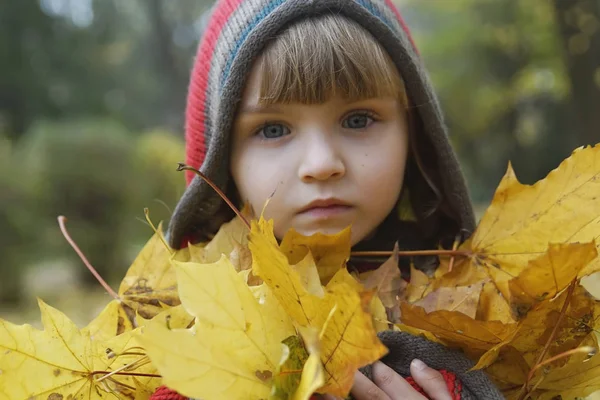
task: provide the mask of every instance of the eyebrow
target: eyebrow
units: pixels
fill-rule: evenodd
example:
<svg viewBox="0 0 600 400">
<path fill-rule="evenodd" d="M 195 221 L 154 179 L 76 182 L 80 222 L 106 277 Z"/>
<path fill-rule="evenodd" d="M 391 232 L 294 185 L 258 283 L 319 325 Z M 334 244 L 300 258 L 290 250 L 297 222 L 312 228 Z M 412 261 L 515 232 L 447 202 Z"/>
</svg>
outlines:
<svg viewBox="0 0 600 400">
<path fill-rule="evenodd" d="M 241 113 L 254 114 L 279 114 L 283 113 L 282 109 L 274 105 L 266 105 L 257 104 L 253 105 L 243 105 L 240 111 Z"/>
</svg>

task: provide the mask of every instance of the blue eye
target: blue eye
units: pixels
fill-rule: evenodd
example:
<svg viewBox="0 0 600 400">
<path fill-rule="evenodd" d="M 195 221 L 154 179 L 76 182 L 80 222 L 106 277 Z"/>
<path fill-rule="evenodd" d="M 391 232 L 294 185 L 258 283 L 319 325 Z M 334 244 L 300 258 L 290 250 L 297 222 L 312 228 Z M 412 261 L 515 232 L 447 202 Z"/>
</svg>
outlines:
<svg viewBox="0 0 600 400">
<path fill-rule="evenodd" d="M 350 115 L 343 120 L 342 125 L 344 128 L 351 129 L 364 129 L 371 125 L 374 120 L 369 113 L 362 112 L 360 113 L 355 113 Z"/>
<path fill-rule="evenodd" d="M 276 139 L 290 134 L 290 129 L 281 124 L 266 124 L 259 129 L 257 133 L 261 136 L 266 139 Z"/>
</svg>

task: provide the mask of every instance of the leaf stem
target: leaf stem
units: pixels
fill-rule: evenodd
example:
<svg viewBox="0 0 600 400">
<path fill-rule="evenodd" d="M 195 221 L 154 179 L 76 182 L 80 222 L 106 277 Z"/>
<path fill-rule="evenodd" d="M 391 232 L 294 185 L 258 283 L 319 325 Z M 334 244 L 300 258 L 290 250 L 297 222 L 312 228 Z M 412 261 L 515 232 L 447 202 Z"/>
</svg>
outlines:
<svg viewBox="0 0 600 400">
<path fill-rule="evenodd" d="M 114 375 L 117 375 L 123 371 L 129 369 L 134 368 L 138 368 L 149 363 L 150 362 L 149 357 L 145 356 L 129 364 L 124 365 L 121 367 L 108 373 L 97 380 L 97 382 L 100 382 L 104 380 L 109 378 Z"/>
<path fill-rule="evenodd" d="M 544 362 L 542 362 L 557 334 L 562 321 L 564 318 L 578 280 L 577 278 L 573 279 L 568 288 L 565 300 L 561 309 L 559 316 L 551 333 L 545 344 L 543 349 L 538 358 L 535 364 L 529 372 L 528 376 L 521 390 L 521 394 L 518 399 L 521 400 L 525 399 L 529 395 L 528 388 L 531 380 L 535 372 L 541 366 L 560 358 L 561 354 L 551 358 Z"/>
<path fill-rule="evenodd" d="M 144 212 L 145 218 L 147 222 L 150 226 L 154 232 L 158 236 L 161 241 L 163 245 L 172 256 L 174 254 L 174 250 L 167 244 L 162 234 L 162 232 L 159 232 L 156 227 L 152 222 L 149 215 L 149 210 L 148 208 L 144 208 Z"/>
<path fill-rule="evenodd" d="M 143 373 L 129 372 L 117 372 L 111 375 L 133 376 L 147 377 L 156 378 L 160 378 L 163 376 L 156 374 Z M 107 371 L 103 371 L 99 370 L 101 371 L 94 371 L 90 372 L 91 377 L 92 376 L 102 374 L 108 374 L 112 372 Z"/>
<path fill-rule="evenodd" d="M 356 257 L 390 257 L 395 254 L 401 257 L 418 256 L 436 255 L 441 256 L 453 256 L 468 257 L 472 255 L 471 251 L 457 250 L 417 250 L 415 251 L 398 251 L 397 253 L 393 251 L 359 251 L 351 252 L 351 256 Z"/>
<path fill-rule="evenodd" d="M 63 216 L 59 216 L 58 221 L 61 231 L 63 235 L 67 241 L 75 251 L 80 258 L 84 264 L 93 275 L 109 294 L 115 299 L 120 301 L 121 300 L 117 293 L 113 290 L 90 263 L 74 241 L 70 236 L 66 228 L 65 222 L 67 221 L 67 218 Z"/>
<path fill-rule="evenodd" d="M 460 243 L 460 235 L 457 235 L 453 244 L 452 250 L 456 251 Z M 455 260 L 455 255 L 451 256 L 448 267 L 448 272 L 451 272 L 453 268 Z"/>
<path fill-rule="evenodd" d="M 249 230 L 251 229 L 251 226 L 247 219 L 243 216 L 239 209 L 233 204 L 221 189 L 205 175 L 203 173 L 196 169 L 183 163 L 179 163 L 178 166 L 177 171 L 181 171 L 188 170 L 193 172 L 202 178 L 227 204 L 238 217 L 239 217 Z"/>
</svg>

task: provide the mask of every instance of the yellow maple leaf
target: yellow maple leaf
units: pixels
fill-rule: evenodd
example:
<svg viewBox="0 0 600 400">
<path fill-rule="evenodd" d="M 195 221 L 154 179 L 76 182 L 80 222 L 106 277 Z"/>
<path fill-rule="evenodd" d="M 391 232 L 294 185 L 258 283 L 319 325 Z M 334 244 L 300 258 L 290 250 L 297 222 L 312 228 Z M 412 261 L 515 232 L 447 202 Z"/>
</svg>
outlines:
<svg viewBox="0 0 600 400">
<path fill-rule="evenodd" d="M 332 394 L 338 396 L 346 396 L 352 385 L 355 371 L 360 367 L 377 360 L 388 351 L 377 338 L 369 310 L 373 292 L 358 293 L 355 285 L 361 286 L 355 281 L 353 285 L 348 283 L 346 277 L 336 278 L 337 274 L 349 275 L 345 269 L 339 269 L 326 288 L 323 298 L 310 293 L 303 284 L 298 274 L 290 265 L 288 259 L 279 248 L 273 234 L 273 222 L 262 219 L 252 223 L 249 246 L 253 256 L 253 271 L 264 280 L 294 323 L 299 326 L 314 327 L 320 330 L 322 354 L 321 358 L 325 367 L 326 383 L 318 392 Z"/>
<path fill-rule="evenodd" d="M 526 361 L 532 367 L 551 333 L 556 327 L 560 317 L 562 307 L 568 295 L 566 290 L 556 298 L 543 301 L 539 303 L 529 311 L 520 323 L 518 332 L 511 344 L 515 348 L 520 351 Z M 555 338 L 549 348 L 548 353 L 551 357 L 579 346 L 582 341 L 594 328 L 600 318 L 600 303 L 591 297 L 585 289 L 579 286 L 574 290 L 565 313 L 566 317 L 562 319 Z"/>
<path fill-rule="evenodd" d="M 529 372 L 536 364 L 551 335 L 556 327 L 556 337 L 548 344 L 547 357 L 557 356 L 585 344 L 600 318 L 600 303 L 593 299 L 583 287 L 577 286 L 571 295 L 570 301 L 565 311 L 566 316 L 559 325 L 561 311 L 568 295 L 567 291 L 562 292 L 559 296 L 553 299 L 547 299 L 536 304 L 519 323 L 517 331 L 509 341 L 497 349 L 498 357 L 492 365 L 485 368 L 488 374 L 500 388 L 508 389 L 503 393 L 509 398 L 516 398 L 518 391 L 510 389 L 524 384 Z M 560 367 L 564 377 L 569 376 L 566 372 L 577 364 L 566 357 L 541 369 L 547 373 Z M 585 383 L 585 377 L 591 379 L 594 375 L 585 373 L 586 368 L 591 368 L 592 364 L 586 363 L 574 369 L 581 380 L 580 389 Z M 536 397 L 545 391 L 541 389 L 536 392 Z M 571 367 L 566 367 L 566 362 Z"/>
<path fill-rule="evenodd" d="M 492 281 L 485 282 L 480 295 L 480 299 L 477 312 L 475 319 L 483 321 L 499 321 L 508 324 L 516 322 L 509 304 Z"/>
<path fill-rule="evenodd" d="M 298 387 L 292 400 L 308 400 L 318 389 L 324 385 L 325 381 L 323 365 L 321 361 L 320 339 L 316 330 L 317 329 L 300 329 L 300 332 L 308 352 L 309 356 L 304 364 L 300 382 Z"/>
<path fill-rule="evenodd" d="M 406 303 L 401 303 L 402 323 L 406 325 L 430 332 L 445 343 L 451 346 L 462 348 L 466 353 L 478 358 L 490 350 L 492 352 L 485 357 L 483 364 L 492 363 L 500 347 L 509 343 L 517 332 L 518 324 L 505 324 L 499 321 L 478 321 L 460 312 L 444 310 L 435 311 L 428 313 L 421 307 Z"/>
<path fill-rule="evenodd" d="M 223 255 L 229 256 L 238 246 L 245 247 L 247 246 L 248 241 L 247 237 L 249 232 L 247 227 L 240 218 L 237 216 L 230 221 L 222 225 L 213 239 L 205 245 L 202 252 L 203 256 L 203 260 L 189 260 L 192 261 L 207 263 L 213 263 L 218 261 L 221 257 Z"/>
<path fill-rule="evenodd" d="M 123 307 L 121 301 L 117 300 L 112 300 L 100 313 L 97 317 L 81 330 L 86 333 L 94 340 L 107 340 L 123 333 L 134 329 L 132 322 L 134 318 L 133 312 L 131 309 Z"/>
<path fill-rule="evenodd" d="M 550 243 L 570 243 L 589 242 L 598 237 L 598 224 L 600 217 L 600 144 L 593 147 L 579 148 L 556 169 L 549 173 L 547 177 L 530 186 L 519 183 L 510 165 L 497 190 L 490 206 L 486 211 L 472 237 L 460 248 L 475 253 L 470 262 L 484 267 L 497 283 L 505 298 L 509 298 L 506 282 L 520 274 L 527 266 L 530 261 L 546 251 Z M 600 259 L 596 259 L 579 272 L 579 277 L 591 274 L 600 270 Z"/>
<path fill-rule="evenodd" d="M 158 230 L 147 243 L 131 265 L 120 285 L 118 294 L 124 305 L 134 310 L 133 315 L 138 314 L 144 318 L 148 319 L 153 317 L 165 309 L 180 304 L 177 289 L 175 272 L 171 264 L 172 249 L 167 248 L 159 226 Z"/>
<path fill-rule="evenodd" d="M 300 327 L 299 332 L 301 336 L 291 336 L 283 341 L 284 351 L 281 364 L 273 380 L 274 384 L 270 398 L 272 400 L 308 400 L 314 392 L 324 384 L 324 371 L 321 361 L 319 332 L 314 328 L 304 328 Z"/>
<path fill-rule="evenodd" d="M 347 228 L 334 235 L 328 235 L 320 233 L 309 236 L 305 236 L 300 234 L 293 229 L 285 234 L 280 247 L 281 251 L 288 259 L 289 264 L 294 265 L 299 263 L 310 252 L 317 266 L 317 269 L 323 283 L 327 283 L 335 274 L 339 270 L 344 267 L 350 255 L 350 245 L 351 233 L 350 228 Z"/>
<path fill-rule="evenodd" d="M 524 314 L 532 305 L 547 298 L 552 298 L 567 287 L 589 263 L 597 257 L 596 244 L 592 243 L 581 243 L 551 244 L 547 252 L 537 258 L 531 260 L 518 276 L 508 281 L 508 286 L 511 297 L 510 301 L 513 309 L 517 310 L 517 316 Z"/>
<path fill-rule="evenodd" d="M 80 331 L 64 314 L 40 301 L 39 302 L 44 330 L 40 331 L 28 325 L 19 326 L 0 320 L 0 350 L 3 354 L 0 358 L 0 398 L 15 400 L 80 399 L 84 400 L 134 398 L 136 386 L 152 390 L 158 385 L 158 379 L 117 374 L 106 377 L 109 373 L 140 359 L 140 355 L 126 355 L 127 350 L 138 346 L 135 337 L 136 331 L 130 331 L 106 341 L 92 340 L 88 332 L 84 330 Z M 152 373 L 153 369 L 149 364 L 134 370 L 141 373 Z"/>
<path fill-rule="evenodd" d="M 549 400 L 561 395 L 563 399 L 568 399 L 587 396 L 600 389 L 600 355 L 597 354 L 599 349 L 597 335 L 594 331 L 587 336 L 582 340 L 581 347 L 589 347 L 591 352 L 578 353 L 570 357 L 567 363 L 561 366 L 548 370 L 547 373 L 542 370 L 540 374 L 535 381 L 541 380 L 534 394 L 536 398 Z"/>
<path fill-rule="evenodd" d="M 215 264 L 204 264 L 175 262 L 182 304 L 190 314 L 196 317 L 196 324 L 188 330 L 170 329 L 159 320 L 150 321 L 140 339 L 150 358 L 162 375 L 165 384 L 184 395 L 202 398 L 206 400 L 226 398 L 230 399 L 267 398 L 271 390 L 271 380 L 280 362 L 282 351 L 281 342 L 295 333 L 292 324 L 280 307 L 263 307 L 228 260 L 224 256 Z M 269 303 L 278 301 L 272 296 L 262 300 Z"/>
</svg>

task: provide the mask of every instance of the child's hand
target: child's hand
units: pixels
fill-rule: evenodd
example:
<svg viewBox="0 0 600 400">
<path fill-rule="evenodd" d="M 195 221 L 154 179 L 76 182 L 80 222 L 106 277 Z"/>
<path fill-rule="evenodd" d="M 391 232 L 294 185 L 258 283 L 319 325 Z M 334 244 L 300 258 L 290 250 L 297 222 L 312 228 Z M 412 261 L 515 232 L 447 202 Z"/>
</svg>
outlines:
<svg viewBox="0 0 600 400">
<path fill-rule="evenodd" d="M 359 372 L 356 373 L 354 386 L 350 392 L 355 400 L 424 400 L 428 399 L 419 393 L 403 378 L 393 370 L 381 362 L 378 362 L 373 365 L 373 382 Z M 421 362 L 416 360 L 411 363 L 410 369 L 411 375 L 415 381 L 427 394 L 431 400 L 453 400 L 449 391 L 442 375 L 437 371 L 427 366 Z M 334 396 L 326 395 L 323 398 L 327 400 L 336 400 Z"/>
</svg>

